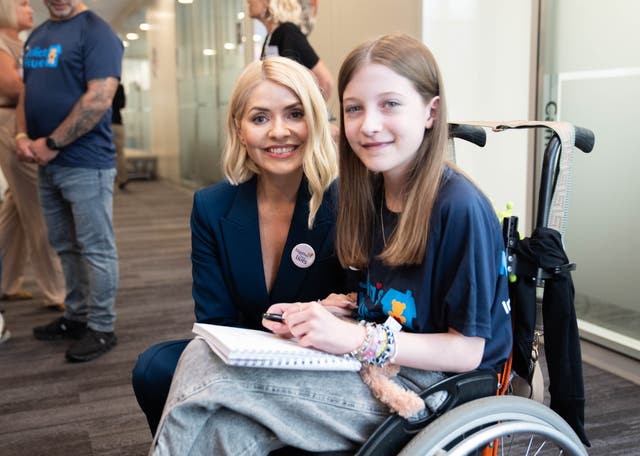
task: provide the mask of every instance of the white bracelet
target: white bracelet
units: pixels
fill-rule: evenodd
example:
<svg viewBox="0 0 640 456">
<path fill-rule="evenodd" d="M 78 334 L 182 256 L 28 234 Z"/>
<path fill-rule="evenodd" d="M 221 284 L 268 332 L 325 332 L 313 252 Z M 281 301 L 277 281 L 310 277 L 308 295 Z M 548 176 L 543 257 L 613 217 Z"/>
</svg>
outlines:
<svg viewBox="0 0 640 456">
<path fill-rule="evenodd" d="M 392 356 L 388 359 L 389 363 L 394 364 L 395 364 L 399 349 L 398 338 L 396 335 L 395 342 L 394 351 Z"/>
</svg>

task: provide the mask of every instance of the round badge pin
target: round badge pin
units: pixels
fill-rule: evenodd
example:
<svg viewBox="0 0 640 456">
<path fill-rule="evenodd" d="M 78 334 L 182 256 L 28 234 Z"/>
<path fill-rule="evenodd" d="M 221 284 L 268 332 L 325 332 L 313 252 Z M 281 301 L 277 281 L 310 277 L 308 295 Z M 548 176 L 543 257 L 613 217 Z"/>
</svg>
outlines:
<svg viewBox="0 0 640 456">
<path fill-rule="evenodd" d="M 315 252 L 313 248 L 309 245 L 305 243 L 301 243 L 296 245 L 293 249 L 291 253 L 291 258 L 293 262 L 297 267 L 302 268 L 308 268 L 314 263 L 315 259 Z"/>
</svg>

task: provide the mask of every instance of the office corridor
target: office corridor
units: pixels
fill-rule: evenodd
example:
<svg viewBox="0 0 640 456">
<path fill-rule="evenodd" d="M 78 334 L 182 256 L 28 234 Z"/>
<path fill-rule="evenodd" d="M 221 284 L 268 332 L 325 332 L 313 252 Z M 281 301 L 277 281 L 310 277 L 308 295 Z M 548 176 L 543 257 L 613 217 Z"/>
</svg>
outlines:
<svg viewBox="0 0 640 456">
<path fill-rule="evenodd" d="M 130 384 L 130 373 L 139 352 L 157 341 L 189 336 L 193 317 L 191 294 L 189 218 L 192 192 L 163 181 L 137 182 L 129 184 L 126 192 L 117 192 L 115 199 L 115 227 L 120 260 L 120 287 L 118 295 L 116 333 L 120 341 L 113 351 L 89 363 L 71 364 L 63 361 L 67 342 L 40 342 L 31 337 L 31 327 L 46 323 L 58 315 L 42 308 L 40 294 L 30 301 L 0 303 L 13 336 L 8 342 L 0 346 L 0 456 L 146 455 L 151 441 L 145 419 L 136 402 Z M 585 381 L 587 397 L 586 421 L 588 435 L 593 445 L 590 455 L 640 455 L 637 438 L 640 433 L 640 386 L 634 384 L 585 364 Z M 34 281 L 28 277 L 25 287 L 35 292 Z"/>
</svg>

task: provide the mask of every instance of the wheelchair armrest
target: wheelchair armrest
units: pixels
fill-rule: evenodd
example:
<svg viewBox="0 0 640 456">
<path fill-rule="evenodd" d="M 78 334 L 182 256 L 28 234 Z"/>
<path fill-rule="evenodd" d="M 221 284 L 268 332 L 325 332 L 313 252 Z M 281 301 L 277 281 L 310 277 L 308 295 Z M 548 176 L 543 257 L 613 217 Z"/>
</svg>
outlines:
<svg viewBox="0 0 640 456">
<path fill-rule="evenodd" d="M 495 395 L 497 388 L 497 374 L 493 371 L 473 371 L 454 375 L 432 385 L 418 394 L 423 399 L 437 392 L 447 391 L 447 397 L 437 410 L 430 413 L 424 418 L 415 422 L 411 422 L 395 414 L 388 417 L 367 440 L 356 454 L 358 456 L 383 456 L 391 454 L 396 454 L 422 429 L 446 412 L 456 406 L 480 398 Z"/>
</svg>

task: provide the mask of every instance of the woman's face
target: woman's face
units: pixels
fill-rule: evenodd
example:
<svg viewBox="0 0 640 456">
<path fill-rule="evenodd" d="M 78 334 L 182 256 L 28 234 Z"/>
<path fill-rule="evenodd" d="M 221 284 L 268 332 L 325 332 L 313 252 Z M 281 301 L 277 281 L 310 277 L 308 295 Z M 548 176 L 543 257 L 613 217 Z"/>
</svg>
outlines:
<svg viewBox="0 0 640 456">
<path fill-rule="evenodd" d="M 255 19 L 259 19 L 263 18 L 267 10 L 269 4 L 269 0 L 248 0 L 249 12 L 249 16 Z"/>
<path fill-rule="evenodd" d="M 31 29 L 33 26 L 33 10 L 30 5 L 29 0 L 16 0 L 16 11 L 17 25 L 19 31 Z"/>
<path fill-rule="evenodd" d="M 433 126 L 435 114 L 440 98 L 435 96 L 427 105 L 414 87 L 412 82 L 384 65 L 369 63 L 356 71 L 343 92 L 344 126 L 347 139 L 352 149 L 367 168 L 375 172 L 381 172 L 387 178 L 397 179 L 400 183 L 406 177 L 410 165 L 423 141 L 425 129 Z"/>
<path fill-rule="evenodd" d="M 238 127 L 238 136 L 241 142 L 245 147 L 250 158 L 260 170 L 260 175 L 285 176 L 302 172 L 303 156 L 308 135 L 308 128 L 303 107 L 297 96 L 289 88 L 268 80 L 259 83 L 251 92 L 245 110 Z"/>
</svg>

